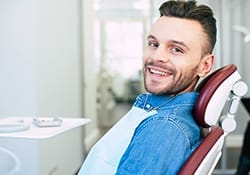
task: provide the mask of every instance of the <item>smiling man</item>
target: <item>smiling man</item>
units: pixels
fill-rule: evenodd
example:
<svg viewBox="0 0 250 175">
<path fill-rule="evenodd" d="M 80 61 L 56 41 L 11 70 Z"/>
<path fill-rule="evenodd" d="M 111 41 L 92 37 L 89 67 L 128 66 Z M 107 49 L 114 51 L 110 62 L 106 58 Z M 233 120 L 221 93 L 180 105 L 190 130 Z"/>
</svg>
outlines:
<svg viewBox="0 0 250 175">
<path fill-rule="evenodd" d="M 204 5 L 197 5 L 195 1 L 167 1 L 160 6 L 160 16 L 152 26 L 151 30 L 147 38 L 147 46 L 144 54 L 143 65 L 144 85 L 148 93 L 139 95 L 131 109 L 122 119 L 95 144 L 89 153 L 79 173 L 81 175 L 111 175 L 115 174 L 120 175 L 175 175 L 200 142 L 200 131 L 192 116 L 192 112 L 194 104 L 198 96 L 194 89 L 200 77 L 206 76 L 211 70 L 214 64 L 214 56 L 212 53 L 216 40 L 216 21 L 210 8 Z"/>
<path fill-rule="evenodd" d="M 155 94 L 170 95 L 175 95 L 186 92 L 192 91 L 197 82 L 198 78 L 199 77 L 203 76 L 209 72 L 213 63 L 213 56 L 207 50 L 207 37 L 200 23 L 194 20 L 178 18 L 175 17 L 161 16 L 154 24 L 148 38 L 147 47 L 144 56 L 144 81 L 146 90 Z"/>
</svg>

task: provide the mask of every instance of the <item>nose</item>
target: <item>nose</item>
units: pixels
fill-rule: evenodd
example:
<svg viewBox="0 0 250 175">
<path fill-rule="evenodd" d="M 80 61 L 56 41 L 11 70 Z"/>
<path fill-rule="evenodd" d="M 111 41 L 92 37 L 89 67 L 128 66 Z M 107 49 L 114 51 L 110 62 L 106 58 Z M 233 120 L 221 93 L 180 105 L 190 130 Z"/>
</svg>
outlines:
<svg viewBox="0 0 250 175">
<path fill-rule="evenodd" d="M 168 56 L 166 49 L 164 47 L 158 46 L 160 47 L 157 47 L 151 55 L 151 59 L 155 60 L 153 61 L 164 62 L 168 62 L 169 60 L 169 54 Z"/>
</svg>

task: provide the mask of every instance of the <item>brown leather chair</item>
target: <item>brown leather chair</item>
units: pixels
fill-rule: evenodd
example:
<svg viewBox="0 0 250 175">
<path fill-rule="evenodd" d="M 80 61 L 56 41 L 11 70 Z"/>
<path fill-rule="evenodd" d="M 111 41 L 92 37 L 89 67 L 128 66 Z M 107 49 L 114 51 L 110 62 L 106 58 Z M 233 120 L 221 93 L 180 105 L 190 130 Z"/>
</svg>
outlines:
<svg viewBox="0 0 250 175">
<path fill-rule="evenodd" d="M 236 128 L 236 123 L 235 118 L 240 101 L 241 97 L 247 93 L 248 88 L 246 84 L 241 80 L 241 76 L 237 70 L 237 68 L 234 64 L 230 64 L 219 69 L 215 71 L 206 78 L 200 82 L 196 90 L 200 93 L 194 109 L 194 116 L 197 122 L 201 128 L 207 131 L 201 143 L 198 147 L 193 153 L 184 165 L 180 171 L 178 175 L 210 175 L 214 171 L 215 167 L 219 160 L 221 156 L 225 137 L 230 133 Z"/>
</svg>

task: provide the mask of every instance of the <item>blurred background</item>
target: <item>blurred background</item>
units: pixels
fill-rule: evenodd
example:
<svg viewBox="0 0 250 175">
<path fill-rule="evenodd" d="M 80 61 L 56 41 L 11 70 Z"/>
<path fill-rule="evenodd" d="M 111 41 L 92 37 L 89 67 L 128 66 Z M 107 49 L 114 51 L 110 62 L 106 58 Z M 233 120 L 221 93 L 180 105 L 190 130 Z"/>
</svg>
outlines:
<svg viewBox="0 0 250 175">
<path fill-rule="evenodd" d="M 80 165 L 90 147 L 130 108 L 136 96 L 144 91 L 141 73 L 142 57 L 148 32 L 153 21 L 159 16 L 158 9 L 163 0 L 46 0 L 45 0 L 0 0 L 0 118 L 16 116 L 40 116 L 90 118 L 92 122 L 74 135 L 80 145 L 77 149 L 71 150 L 81 157 L 76 165 Z M 246 33 L 250 28 L 249 13 L 250 1 L 246 0 L 198 0 L 198 2 L 207 4 L 214 10 L 217 21 L 218 31 L 217 42 L 215 50 L 216 62 L 214 69 L 224 65 L 232 63 L 237 65 L 243 79 L 250 85 L 249 67 L 250 63 L 250 37 Z M 249 116 L 245 107 L 241 103 L 237 119 L 238 123 L 237 130 L 227 138 L 224 155 L 217 169 L 219 173 L 229 174 L 235 171 L 237 165 L 239 154 L 242 144 L 243 136 Z M 51 144 L 60 150 L 60 144 L 65 146 L 73 144 L 71 136 Z M 67 170 L 67 166 L 56 166 L 45 172 L 63 175 Z M 44 152 L 50 148 L 45 146 Z M 44 157 L 43 162 L 49 159 Z M 59 161 L 60 157 L 53 158 Z M 246 97 L 250 96 L 249 91 Z"/>
</svg>

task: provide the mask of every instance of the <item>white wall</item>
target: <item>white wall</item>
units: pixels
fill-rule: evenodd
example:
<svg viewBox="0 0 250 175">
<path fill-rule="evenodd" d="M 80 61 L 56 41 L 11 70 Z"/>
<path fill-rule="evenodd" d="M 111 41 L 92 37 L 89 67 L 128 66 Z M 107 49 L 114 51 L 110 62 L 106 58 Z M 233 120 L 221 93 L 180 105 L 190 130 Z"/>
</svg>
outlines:
<svg viewBox="0 0 250 175">
<path fill-rule="evenodd" d="M 36 43 L 37 53 L 37 96 L 38 108 L 37 110 L 40 115 L 52 115 L 77 117 L 82 116 L 82 92 L 81 85 L 82 87 L 81 66 L 81 21 L 80 0 L 38 0 L 36 6 Z"/>
<path fill-rule="evenodd" d="M 0 3 L 0 69 L 0 117 L 15 115 L 32 115 L 36 113 L 36 77 L 37 79 L 36 70 L 36 60 L 35 56 L 36 52 L 34 48 L 35 42 L 35 20 L 34 3 L 30 0 L 25 0 L 21 1 L 15 0 L 10 1 L 6 0 L 1 0 Z"/>
<path fill-rule="evenodd" d="M 82 115 L 81 68 L 81 23 L 80 0 L 44 0 L 36 1 L 28 0 L 16 1 L 0 0 L 0 7 L 0 79 L 1 83 L 0 98 L 0 117 L 15 115 L 40 115 L 71 116 L 78 117 Z"/>
</svg>

